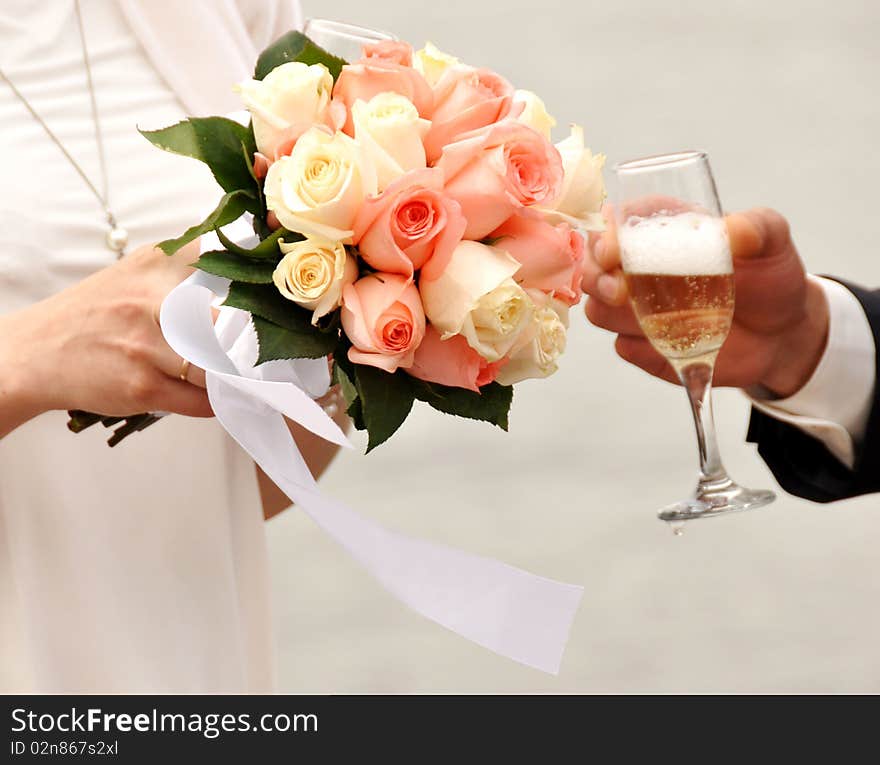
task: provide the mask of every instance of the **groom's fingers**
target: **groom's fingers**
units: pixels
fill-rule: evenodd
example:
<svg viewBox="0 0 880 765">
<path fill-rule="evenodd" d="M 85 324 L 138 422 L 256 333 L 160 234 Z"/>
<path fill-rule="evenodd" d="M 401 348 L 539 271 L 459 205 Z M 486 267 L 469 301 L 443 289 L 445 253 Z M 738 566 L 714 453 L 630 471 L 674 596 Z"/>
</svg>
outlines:
<svg viewBox="0 0 880 765">
<path fill-rule="evenodd" d="M 586 302 L 585 311 L 587 319 L 596 326 L 617 334 L 638 336 L 643 334 L 630 306 L 626 304 L 619 306 L 611 305 L 603 300 L 590 297 Z"/>
<path fill-rule="evenodd" d="M 628 335 L 620 335 L 615 342 L 615 350 L 622 359 L 642 369 L 652 375 L 673 383 L 678 383 L 677 376 L 667 360 L 654 349 L 646 338 Z"/>
<path fill-rule="evenodd" d="M 755 208 L 746 211 L 730 214 L 725 217 L 730 242 L 731 252 L 734 259 L 747 260 L 776 254 L 791 245 L 790 231 L 788 221 L 777 211 L 767 208 Z"/>
<path fill-rule="evenodd" d="M 587 246 L 587 254 L 592 257 L 595 264 L 603 271 L 612 271 L 620 267 L 620 256 L 617 238 L 617 228 L 612 209 L 607 203 L 602 209 L 602 213 L 606 227 L 603 232 L 589 232 Z"/>
<path fill-rule="evenodd" d="M 595 232 L 590 233 L 584 259 L 582 287 L 586 294 L 614 306 L 623 305 L 627 299 L 627 287 L 620 268 L 620 256 L 616 233 L 616 227 L 610 206 L 606 205 L 602 212 L 606 220 L 606 230 L 600 234 Z"/>
<path fill-rule="evenodd" d="M 613 305 L 621 305 L 626 302 L 627 296 L 626 284 L 619 269 L 609 272 L 602 269 L 591 254 L 587 252 L 584 257 L 582 287 L 587 295 Z"/>
</svg>

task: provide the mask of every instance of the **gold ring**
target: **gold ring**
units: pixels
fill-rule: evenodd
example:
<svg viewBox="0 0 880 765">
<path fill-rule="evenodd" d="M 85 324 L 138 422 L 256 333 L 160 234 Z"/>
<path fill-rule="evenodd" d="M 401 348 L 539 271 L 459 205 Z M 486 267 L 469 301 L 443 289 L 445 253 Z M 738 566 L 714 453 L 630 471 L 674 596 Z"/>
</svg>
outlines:
<svg viewBox="0 0 880 765">
<path fill-rule="evenodd" d="M 190 365 L 190 361 L 186 359 L 183 359 L 179 374 L 179 379 L 187 383 L 188 379 L 187 377 Z"/>
</svg>

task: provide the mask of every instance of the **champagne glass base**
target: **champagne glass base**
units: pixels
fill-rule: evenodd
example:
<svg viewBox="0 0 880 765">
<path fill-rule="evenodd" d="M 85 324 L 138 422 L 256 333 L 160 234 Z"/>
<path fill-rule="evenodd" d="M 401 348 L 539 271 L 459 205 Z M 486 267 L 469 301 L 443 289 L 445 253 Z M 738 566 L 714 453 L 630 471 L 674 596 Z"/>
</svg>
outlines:
<svg viewBox="0 0 880 765">
<path fill-rule="evenodd" d="M 740 486 L 728 478 L 718 481 L 700 483 L 694 497 L 665 507 L 658 512 L 658 516 L 661 520 L 669 522 L 680 522 L 718 516 L 723 514 L 760 508 L 773 502 L 776 497 L 774 492 L 767 490 L 752 490 Z"/>
</svg>

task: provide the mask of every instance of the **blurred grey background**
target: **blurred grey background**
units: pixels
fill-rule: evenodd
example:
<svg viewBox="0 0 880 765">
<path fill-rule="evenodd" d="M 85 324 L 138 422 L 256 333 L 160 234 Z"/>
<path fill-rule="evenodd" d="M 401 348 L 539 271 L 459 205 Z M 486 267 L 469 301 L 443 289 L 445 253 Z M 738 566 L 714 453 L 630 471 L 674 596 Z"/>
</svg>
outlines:
<svg viewBox="0 0 880 765">
<path fill-rule="evenodd" d="M 518 386 L 509 436 L 487 426 L 446 417 L 419 405 L 400 434 L 373 454 L 343 453 L 322 483 L 326 491 L 391 527 L 494 557 L 547 576 L 586 586 L 560 676 L 551 677 L 491 654 L 414 614 L 390 597 L 303 515 L 291 511 L 268 523 L 282 692 L 880 692 L 880 496 L 821 506 L 784 496 L 768 509 L 691 525 L 680 539 L 653 516 L 657 507 L 685 496 L 694 481 L 697 452 L 684 393 L 617 360 L 609 337 L 574 312 L 568 352 L 556 377 Z M 558 120 L 561 139 L 570 120 L 584 124 L 591 147 L 608 155 L 608 166 L 624 158 L 684 148 L 707 148 L 727 209 L 769 204 L 788 216 L 809 269 L 880 285 L 880 255 L 874 225 L 878 203 L 880 104 L 878 98 L 880 7 L 874 1 L 758 0 L 724 2 L 450 0 L 421 4 L 403 0 L 305 0 L 306 13 L 386 29 L 420 46 L 426 38 L 470 63 L 493 67 L 521 87 L 538 91 Z M 749 406 L 736 390 L 716 393 L 716 415 L 725 462 L 735 478 L 753 487 L 776 486 L 752 447 L 744 442 Z"/>
</svg>

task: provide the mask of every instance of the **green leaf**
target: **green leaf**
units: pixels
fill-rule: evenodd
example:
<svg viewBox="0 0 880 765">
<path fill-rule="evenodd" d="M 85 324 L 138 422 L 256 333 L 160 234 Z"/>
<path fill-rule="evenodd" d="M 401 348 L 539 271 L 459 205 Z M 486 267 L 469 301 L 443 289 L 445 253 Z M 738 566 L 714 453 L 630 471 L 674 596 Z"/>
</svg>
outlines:
<svg viewBox="0 0 880 765">
<path fill-rule="evenodd" d="M 243 258 L 233 253 L 221 250 L 205 252 L 194 265 L 194 267 L 209 273 L 235 281 L 259 284 L 267 284 L 272 283 L 272 278 L 275 267 L 275 263 L 271 261 L 256 261 Z"/>
<path fill-rule="evenodd" d="M 326 66 L 335 80 L 339 75 L 346 62 L 317 45 L 301 32 L 294 30 L 284 35 L 274 42 L 259 55 L 254 74 L 255 79 L 261 80 L 273 69 L 285 63 L 292 61 L 298 61 L 309 65 L 321 63 Z"/>
<path fill-rule="evenodd" d="M 351 406 L 358 397 L 356 388 L 350 376 L 336 360 L 336 352 L 334 349 L 334 360 L 332 374 L 332 383 L 339 386 L 347 405 Z"/>
<path fill-rule="evenodd" d="M 252 157 L 256 149 L 252 132 L 249 128 L 229 119 L 221 117 L 198 118 L 194 117 L 163 129 L 152 131 L 140 131 L 150 142 L 163 150 L 197 159 L 207 164 L 219 185 L 227 192 L 243 189 L 252 193 L 253 199 L 250 209 L 255 214 L 259 212 L 259 187 L 246 158 Z"/>
<path fill-rule="evenodd" d="M 198 237 L 238 219 L 248 208 L 253 199 L 246 191 L 238 190 L 224 195 L 215 209 L 204 221 L 190 228 L 180 237 L 159 242 L 158 246 L 167 255 L 172 255 L 184 246 Z"/>
<path fill-rule="evenodd" d="M 346 410 L 346 414 L 350 417 L 355 428 L 360 431 L 364 431 L 367 430 L 367 426 L 364 420 L 362 401 L 359 397 L 356 397 Z"/>
<path fill-rule="evenodd" d="M 170 126 L 155 130 L 147 131 L 138 129 L 141 134 L 155 146 L 165 151 L 202 160 L 201 148 L 193 124 L 187 119 Z"/>
<path fill-rule="evenodd" d="M 284 298 L 272 284 L 251 284 L 233 280 L 224 304 L 244 310 L 251 313 L 258 338 L 260 349 L 258 363 L 272 359 L 315 358 L 326 356 L 332 352 L 338 341 L 338 332 L 327 332 L 311 325 L 311 312 Z"/>
<path fill-rule="evenodd" d="M 288 330 L 305 334 L 320 334 L 320 330 L 311 325 L 312 312 L 283 297 L 274 284 L 251 284 L 235 281 L 231 285 L 224 304 L 247 311 Z"/>
<path fill-rule="evenodd" d="M 252 314 L 252 321 L 257 335 L 259 347 L 258 364 L 273 360 L 304 358 L 321 358 L 327 356 L 331 351 L 335 343 L 335 339 L 314 330 L 308 333 L 294 331 L 271 322 L 257 315 Z"/>
<path fill-rule="evenodd" d="M 263 240 L 255 247 L 251 249 L 244 248 L 231 240 L 218 230 L 217 235 L 227 251 L 246 258 L 257 259 L 272 259 L 277 262 L 282 256 L 277 242 L 282 238 L 287 242 L 293 242 L 300 241 L 305 238 L 300 234 L 288 231 L 282 228 L 277 230 Z"/>
<path fill-rule="evenodd" d="M 412 385 L 415 397 L 441 412 L 491 423 L 506 431 L 508 427 L 508 417 L 513 395 L 513 387 L 500 385 L 494 382 L 482 387 L 479 393 L 462 388 L 445 386 L 412 378 Z"/>
<path fill-rule="evenodd" d="M 356 429 L 362 431 L 367 429 L 363 416 L 362 402 L 359 396 L 354 382 L 355 374 L 355 365 L 348 359 L 348 351 L 351 345 L 343 334 L 333 352 L 333 381 L 340 385 L 348 406 L 346 412 L 352 420 Z"/>
<path fill-rule="evenodd" d="M 368 440 L 367 453 L 386 441 L 402 424 L 410 413 L 414 400 L 414 392 L 409 377 L 402 372 L 392 374 L 368 365 L 354 365 L 354 380 L 363 421 L 369 436 Z"/>
</svg>

